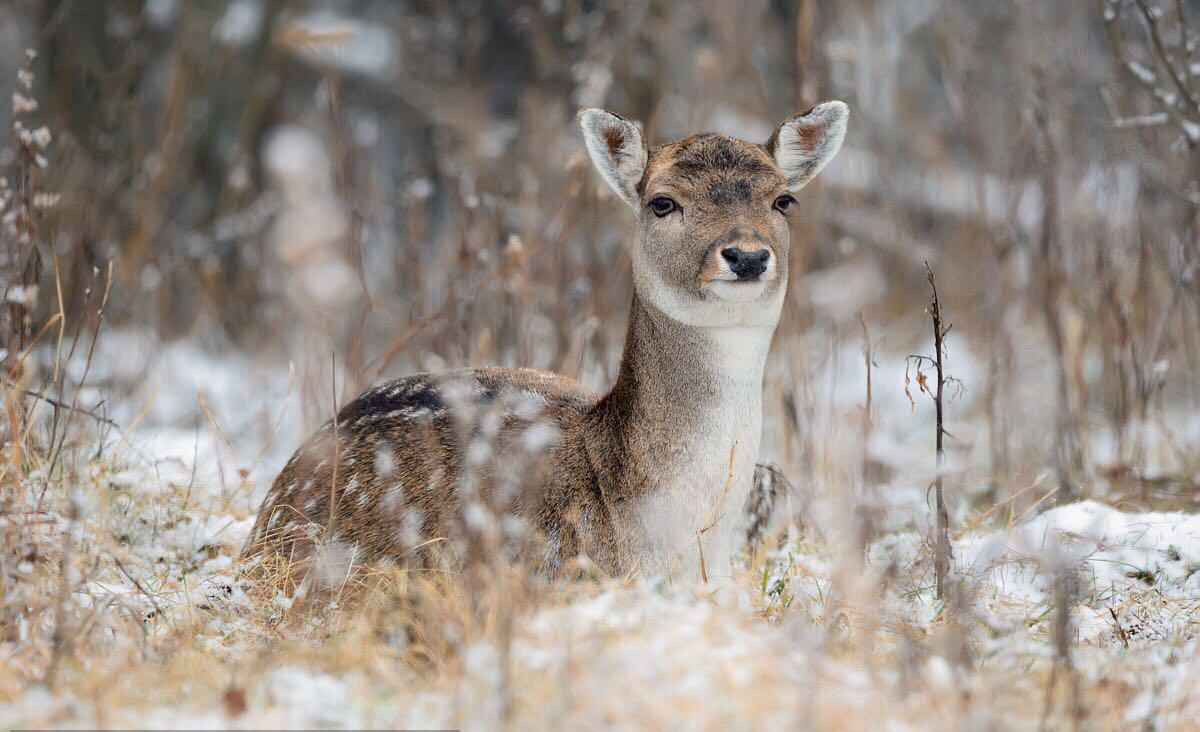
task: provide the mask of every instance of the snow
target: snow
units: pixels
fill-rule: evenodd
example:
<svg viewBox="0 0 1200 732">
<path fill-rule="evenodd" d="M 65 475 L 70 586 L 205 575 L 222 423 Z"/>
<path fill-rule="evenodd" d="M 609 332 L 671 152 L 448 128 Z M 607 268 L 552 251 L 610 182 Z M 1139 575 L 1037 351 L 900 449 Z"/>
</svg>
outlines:
<svg viewBox="0 0 1200 732">
<path fill-rule="evenodd" d="M 382 645 L 378 631 L 348 636 L 360 621 L 332 605 L 320 615 L 291 626 L 305 603 L 281 593 L 255 600 L 237 573 L 236 556 L 251 528 L 258 498 L 300 439 L 297 398 L 278 377 L 282 365 L 216 355 L 195 343 L 160 344 L 135 331 L 112 331 L 101 340 L 92 375 L 96 399 L 127 392 L 107 405 L 122 428 L 103 459 L 91 463 L 76 497 L 85 518 L 77 536 L 117 536 L 120 568 L 105 559 L 73 594 L 78 607 L 97 616 L 115 644 L 122 638 L 121 617 L 135 617 L 154 643 L 164 643 L 177 628 L 195 628 L 187 644 L 219 667 L 215 688 L 190 678 L 194 691 L 108 707 L 105 724 L 165 727 L 479 727 L 506 713 L 520 727 L 744 726 L 768 728 L 796 726 L 921 728 L 922 716 L 938 696 L 970 696 L 972 718 L 1002 720 L 1013 710 L 996 699 L 1039 695 L 1054 654 L 1054 580 L 1069 577 L 1074 664 L 1086 685 L 1127 690 L 1118 718 L 1166 726 L 1200 712 L 1195 673 L 1200 576 L 1200 515 L 1123 509 L 1094 500 L 1024 512 L 977 521 L 962 497 L 974 469 L 969 455 L 954 453 L 949 474 L 960 498 L 952 503 L 954 560 L 952 574 L 967 591 L 961 618 L 975 666 L 964 671 L 944 630 L 945 607 L 933 597 L 928 555 L 931 406 L 921 393 L 914 410 L 903 393 L 904 361 L 881 353 L 874 371 L 876 417 L 868 454 L 893 472 L 877 489 L 878 524 L 860 570 L 853 571 L 846 495 L 814 489 L 799 510 L 809 530 L 792 527 L 731 586 L 674 587 L 657 580 L 589 582 L 519 610 L 507 653 L 495 634 L 466 626 L 440 628 L 454 654 L 433 673 L 414 673 L 391 657 L 412 640 Z M 861 445 L 837 437 L 845 427 L 856 431 L 865 369 L 859 349 L 847 345 L 820 364 L 821 422 L 831 426 L 825 459 L 856 465 Z M 71 692 L 48 696 L 31 687 L 0 702 L 0 717 L 19 726 L 96 724 Z M 317 560 L 317 584 L 337 593 L 345 584 L 354 548 L 333 541 Z M 951 372 L 973 385 L 980 367 L 961 339 L 950 339 Z M 246 710 L 233 714 L 219 701 L 229 682 L 244 692 Z M 59 542 L 65 519 L 59 511 L 39 541 Z M 953 433 L 965 444 L 975 443 L 977 426 L 965 420 Z M 970 391 L 953 408 L 962 415 L 977 396 Z M 1047 492 L 1046 484 L 1032 480 L 1030 503 Z M 1176 432 L 1176 439 L 1197 440 L 1195 425 Z M 251 676 L 234 670 L 265 657 Z M 870 588 L 864 601 L 848 576 Z M 201 399 L 211 417 L 196 416 Z"/>
<path fill-rule="evenodd" d="M 325 673 L 314 673 L 310 670 L 288 666 L 269 671 L 265 685 L 269 704 L 284 712 L 285 716 L 280 722 L 280 727 L 365 727 L 364 721 L 352 705 L 352 691 L 344 680 Z"/>
<path fill-rule="evenodd" d="M 1200 143 L 1200 124 L 1181 118 L 1180 123 L 1190 142 L 1194 144 Z"/>
<path fill-rule="evenodd" d="M 225 12 L 213 27 L 213 35 L 219 41 L 227 45 L 235 47 L 242 47 L 252 42 L 259 33 L 263 19 L 263 6 L 256 0 L 237 0 L 227 6 Z"/>
<path fill-rule="evenodd" d="M 1143 83 L 1149 85 L 1155 84 L 1157 80 L 1157 76 L 1154 71 L 1146 67 L 1133 59 L 1126 62 L 1127 69 Z"/>
<path fill-rule="evenodd" d="M 510 708 L 517 724 L 587 727 L 629 724 L 668 724 L 684 715 L 704 727 L 739 720 L 763 727 L 804 725 L 807 719 L 878 714 L 878 694 L 901 693 L 904 669 L 865 669 L 851 657 L 831 653 L 825 633 L 840 627 L 835 552 L 822 541 L 794 532 L 765 564 L 729 587 L 673 587 L 656 580 L 602 583 L 569 599 L 530 608 L 517 618 L 507 674 L 502 672 L 504 655 L 491 636 L 464 640 L 457 672 L 445 679 L 411 676 L 400 686 L 373 681 L 366 668 L 322 665 L 313 654 L 294 655 L 246 683 L 246 710 L 236 715 L 187 702 L 113 711 L 112 723 L 172 727 L 280 727 L 461 726 L 474 729 Z M 1200 516 L 1182 513 L 1122 511 L 1091 500 L 1050 509 L 1005 530 L 979 528 L 954 539 L 955 575 L 970 581 L 975 600 L 970 609 L 980 629 L 977 673 L 966 678 L 947 656 L 932 652 L 915 669 L 930 694 L 980 687 L 989 669 L 998 674 L 1051 658 L 1051 569 L 1067 565 L 1080 580 L 1073 610 L 1077 662 L 1085 679 L 1119 678 L 1134 689 L 1123 719 L 1160 721 L 1189 708 L 1195 713 L 1194 641 L 1200 590 Z M 252 519 L 224 514 L 194 492 L 185 511 L 183 490 L 135 467 L 93 475 L 117 493 L 128 536 L 126 571 L 92 579 L 75 593 L 82 606 L 110 613 L 122 606 L 163 613 L 156 621 L 161 629 L 193 617 L 207 618 L 196 640 L 220 657 L 253 647 L 262 633 L 250 623 L 256 606 L 231 573 L 231 560 Z M 886 532 L 868 549 L 868 571 L 922 566 L 922 534 L 900 530 Z M 934 626 L 940 608 L 927 591 L 911 592 L 903 582 L 888 588 L 875 609 L 898 622 Z M 0 717 L 28 724 L 70 713 L 69 697 L 42 697 L 33 689 L 16 702 L 0 702 Z M 328 573 L 331 585 L 343 581 L 348 549 L 334 543 Z M 279 594 L 269 606 L 288 613 L 294 599 Z M 1186 649 L 1188 661 L 1169 661 L 1163 648 Z M 164 567 L 190 567 L 183 579 Z M 151 602 L 131 580 L 154 590 Z M 1122 642 L 1109 609 L 1125 629 Z"/>
<path fill-rule="evenodd" d="M 302 438 L 298 395 L 288 376 L 288 363 L 279 361 L 258 361 L 234 355 L 213 356 L 213 348 L 192 340 L 162 343 L 145 331 L 116 329 L 103 333 L 87 375 L 90 386 L 79 399 L 81 408 L 103 403 L 100 411 L 121 426 L 121 431 L 108 435 L 119 455 L 135 463 L 121 480 L 131 481 L 141 466 L 151 466 L 151 478 L 137 478 L 147 490 L 159 490 L 172 485 L 190 485 L 202 492 L 234 491 L 247 484 L 264 490 Z M 77 360 L 67 365 L 73 379 L 82 378 L 84 365 Z"/>
<path fill-rule="evenodd" d="M 988 532 L 968 537 L 957 543 L 960 571 L 992 586 L 996 602 L 1032 607 L 1049 605 L 1054 569 L 1066 568 L 1076 580 L 1075 597 L 1081 602 L 1077 615 L 1081 637 L 1102 644 L 1121 640 L 1111 610 L 1119 615 L 1138 597 L 1152 593 L 1158 606 L 1149 617 L 1138 618 L 1137 639 L 1192 638 L 1200 626 L 1200 617 L 1192 617 L 1200 602 L 1200 515 L 1179 513 L 1126 513 L 1092 500 L 1051 509 L 1017 526 L 1011 533 Z"/>
<path fill-rule="evenodd" d="M 1114 126 L 1120 129 L 1142 127 L 1156 126 L 1166 124 L 1169 120 L 1169 115 L 1163 112 L 1144 115 L 1131 116 L 1120 118 L 1114 121 Z"/>
<path fill-rule="evenodd" d="M 34 285 L 25 286 L 21 285 L 13 285 L 7 289 L 5 296 L 6 301 L 12 303 L 32 307 L 36 305 L 38 292 L 38 287 Z"/>
</svg>

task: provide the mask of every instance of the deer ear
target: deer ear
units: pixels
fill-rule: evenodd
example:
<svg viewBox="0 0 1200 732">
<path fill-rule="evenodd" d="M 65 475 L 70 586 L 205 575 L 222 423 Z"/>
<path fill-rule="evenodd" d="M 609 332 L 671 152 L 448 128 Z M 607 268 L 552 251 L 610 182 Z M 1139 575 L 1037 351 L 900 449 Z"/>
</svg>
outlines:
<svg viewBox="0 0 1200 732">
<path fill-rule="evenodd" d="M 639 123 L 628 120 L 607 111 L 592 108 L 580 110 L 578 116 L 590 158 L 602 177 L 618 194 L 621 198 L 636 209 L 640 205 L 637 187 L 644 174 L 648 158 L 648 154 Z"/>
<path fill-rule="evenodd" d="M 781 124 L 766 144 L 766 148 L 788 180 L 788 186 L 791 191 L 798 191 L 816 176 L 834 157 L 840 149 L 845 136 L 849 111 L 847 105 L 839 101 L 829 101 L 816 106 L 806 112 L 792 116 Z"/>
</svg>

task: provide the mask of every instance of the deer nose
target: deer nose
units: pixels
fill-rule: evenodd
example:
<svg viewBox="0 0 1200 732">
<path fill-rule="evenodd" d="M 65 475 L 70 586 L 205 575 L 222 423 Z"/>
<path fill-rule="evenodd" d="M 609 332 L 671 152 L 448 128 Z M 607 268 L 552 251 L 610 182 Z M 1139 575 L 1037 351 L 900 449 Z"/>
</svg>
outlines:
<svg viewBox="0 0 1200 732">
<path fill-rule="evenodd" d="M 764 248 L 753 251 L 747 251 L 739 247 L 727 247 L 721 250 L 722 257 L 727 261 L 732 272 L 741 280 L 749 280 L 756 279 L 766 271 L 770 253 L 769 249 Z"/>
</svg>

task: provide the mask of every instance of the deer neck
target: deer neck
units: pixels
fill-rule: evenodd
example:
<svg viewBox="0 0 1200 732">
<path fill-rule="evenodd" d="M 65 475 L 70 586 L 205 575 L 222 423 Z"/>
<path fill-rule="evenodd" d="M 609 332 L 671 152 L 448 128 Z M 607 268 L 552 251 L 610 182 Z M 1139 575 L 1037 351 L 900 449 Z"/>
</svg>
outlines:
<svg viewBox="0 0 1200 732">
<path fill-rule="evenodd" d="M 690 441 L 684 432 L 712 419 L 725 423 L 748 406 L 761 406 L 763 374 L 774 326 L 702 327 L 679 323 L 634 294 L 625 348 L 617 381 L 610 395 L 615 397 L 627 419 L 625 425 L 630 437 L 664 433 L 677 436 L 682 443 Z"/>
<path fill-rule="evenodd" d="M 695 535 L 703 530 L 702 543 L 709 574 L 726 564 L 741 527 L 744 499 L 751 486 L 761 432 L 763 371 L 775 324 L 718 328 L 681 324 L 634 294 L 621 371 L 614 387 L 598 407 L 607 448 L 601 451 L 606 483 L 614 487 L 614 510 L 618 531 L 638 558 L 640 569 L 655 573 L 677 574 L 678 564 L 686 571 L 697 568 Z"/>
</svg>

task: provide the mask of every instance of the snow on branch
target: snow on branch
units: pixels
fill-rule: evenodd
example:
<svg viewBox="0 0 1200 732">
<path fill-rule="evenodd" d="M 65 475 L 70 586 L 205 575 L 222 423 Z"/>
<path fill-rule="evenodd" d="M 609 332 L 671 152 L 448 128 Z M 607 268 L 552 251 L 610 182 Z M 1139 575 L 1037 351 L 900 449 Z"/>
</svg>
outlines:
<svg viewBox="0 0 1200 732">
<path fill-rule="evenodd" d="M 1200 66 L 1192 60 L 1195 46 L 1182 0 L 1175 0 L 1173 10 L 1166 11 L 1147 0 L 1104 0 L 1103 19 L 1117 63 L 1131 79 L 1150 93 L 1160 111 L 1153 114 L 1117 118 L 1114 125 L 1119 128 L 1155 126 L 1171 121 L 1181 131 L 1188 146 L 1194 148 L 1200 146 L 1200 92 L 1195 86 L 1195 75 Z M 1124 23 L 1138 23 L 1145 32 L 1147 46 L 1136 49 L 1124 32 Z M 1123 10 L 1136 7 L 1136 20 L 1124 20 Z"/>
</svg>

